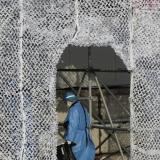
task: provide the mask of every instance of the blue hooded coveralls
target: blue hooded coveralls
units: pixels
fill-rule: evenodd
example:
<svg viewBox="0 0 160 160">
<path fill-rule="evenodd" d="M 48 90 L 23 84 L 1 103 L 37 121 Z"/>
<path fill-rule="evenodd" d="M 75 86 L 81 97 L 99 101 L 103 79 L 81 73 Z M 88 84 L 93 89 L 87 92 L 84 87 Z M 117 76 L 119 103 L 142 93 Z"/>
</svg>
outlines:
<svg viewBox="0 0 160 160">
<path fill-rule="evenodd" d="M 90 125 L 90 121 L 88 113 L 85 107 L 82 106 L 79 101 L 77 101 L 71 106 L 68 112 L 65 122 L 68 122 L 66 134 L 65 132 L 65 139 L 68 141 L 70 141 L 76 144 L 77 145 L 72 146 L 72 151 L 76 159 L 77 160 L 94 160 L 95 158 L 95 147 L 93 142 L 89 134 L 89 133 L 88 129 Z"/>
</svg>

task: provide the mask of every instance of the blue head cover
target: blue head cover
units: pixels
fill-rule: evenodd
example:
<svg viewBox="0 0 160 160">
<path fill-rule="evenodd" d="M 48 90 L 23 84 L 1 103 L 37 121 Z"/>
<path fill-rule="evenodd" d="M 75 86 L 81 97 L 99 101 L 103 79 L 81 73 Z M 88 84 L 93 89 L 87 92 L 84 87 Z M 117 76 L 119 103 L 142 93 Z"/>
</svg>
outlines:
<svg viewBox="0 0 160 160">
<path fill-rule="evenodd" d="M 67 91 L 64 96 L 64 101 L 69 101 L 73 102 L 78 100 L 78 98 L 75 94 L 75 93 L 71 91 Z"/>
</svg>

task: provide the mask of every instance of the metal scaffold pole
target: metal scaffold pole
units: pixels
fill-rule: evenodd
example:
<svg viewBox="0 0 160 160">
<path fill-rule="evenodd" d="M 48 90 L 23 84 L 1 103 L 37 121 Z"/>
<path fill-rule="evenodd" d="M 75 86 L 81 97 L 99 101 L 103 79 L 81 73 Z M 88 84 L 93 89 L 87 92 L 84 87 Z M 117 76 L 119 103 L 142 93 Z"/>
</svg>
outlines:
<svg viewBox="0 0 160 160">
<path fill-rule="evenodd" d="M 92 124 L 92 83 L 90 69 L 90 67 L 91 63 L 90 65 L 91 61 L 91 47 L 88 47 L 88 78 L 89 92 L 89 112 L 91 124 Z"/>
</svg>

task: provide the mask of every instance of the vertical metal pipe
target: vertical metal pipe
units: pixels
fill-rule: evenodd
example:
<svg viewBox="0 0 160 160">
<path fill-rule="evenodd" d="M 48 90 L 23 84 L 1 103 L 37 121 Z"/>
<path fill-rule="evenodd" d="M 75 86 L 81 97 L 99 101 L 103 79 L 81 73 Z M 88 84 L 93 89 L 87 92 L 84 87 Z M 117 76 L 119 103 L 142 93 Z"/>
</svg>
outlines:
<svg viewBox="0 0 160 160">
<path fill-rule="evenodd" d="M 91 60 L 91 47 L 88 47 L 88 76 L 89 90 L 89 109 L 90 121 L 92 125 L 92 83 L 90 69 L 91 65 L 90 67 L 91 63 L 90 64 Z"/>
<path fill-rule="evenodd" d="M 109 110 L 108 109 L 107 104 L 104 97 L 102 90 L 100 86 L 100 84 L 97 77 L 95 75 L 95 79 L 100 92 L 102 99 L 102 100 L 104 104 L 104 106 L 106 110 L 110 123 L 112 128 L 114 127 L 110 114 Z M 124 160 L 124 155 L 119 141 L 118 137 L 116 133 L 114 133 L 115 138 L 119 149 L 122 157 L 122 160 Z"/>
<path fill-rule="evenodd" d="M 92 86 L 90 78 L 89 81 L 89 107 L 90 119 L 92 125 Z"/>
<path fill-rule="evenodd" d="M 82 79 L 80 83 L 77 95 L 80 96 L 80 94 L 82 86 L 83 83 L 86 75 L 86 71 L 83 75 Z"/>
<path fill-rule="evenodd" d="M 101 108 L 102 108 L 101 103 L 101 98 L 99 94 L 98 96 L 98 115 L 101 120 L 102 118 L 102 116 L 101 111 L 102 113 Z M 100 128 L 98 129 L 99 131 L 99 149 L 99 153 L 101 153 L 101 145 L 100 145 L 102 142 L 101 141 L 102 133 Z"/>
</svg>

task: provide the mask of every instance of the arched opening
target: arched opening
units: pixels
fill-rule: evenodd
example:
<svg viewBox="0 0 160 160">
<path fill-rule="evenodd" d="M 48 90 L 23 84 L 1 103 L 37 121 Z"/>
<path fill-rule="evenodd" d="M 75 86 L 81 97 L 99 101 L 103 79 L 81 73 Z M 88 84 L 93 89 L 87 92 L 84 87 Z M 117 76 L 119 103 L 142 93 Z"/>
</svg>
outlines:
<svg viewBox="0 0 160 160">
<path fill-rule="evenodd" d="M 130 153 L 130 134 L 129 130 L 130 122 L 129 100 L 130 86 L 130 72 L 126 68 L 122 60 L 116 55 L 114 50 L 111 46 L 105 47 L 97 47 L 93 46 L 87 47 L 80 47 L 69 45 L 65 50 L 57 66 L 57 77 L 56 86 L 57 102 L 58 122 L 59 126 L 58 131 L 58 146 L 62 146 L 64 142 L 64 130 L 63 123 L 66 117 L 68 110 L 66 105 L 63 100 L 63 97 L 66 91 L 71 90 L 77 94 L 79 98 L 81 103 L 84 104 L 88 111 L 92 124 L 90 129 L 91 133 L 96 149 L 96 160 L 105 159 L 117 160 L 120 158 L 129 159 Z"/>
</svg>

